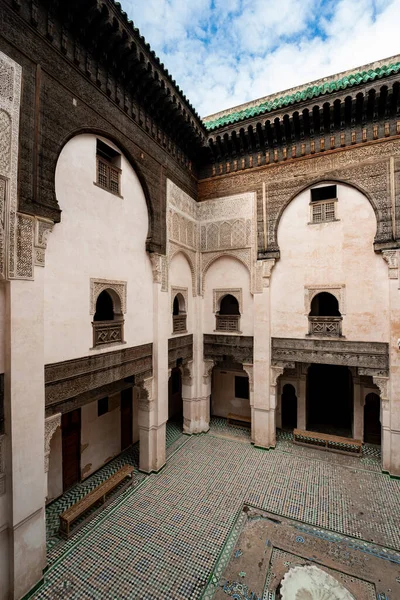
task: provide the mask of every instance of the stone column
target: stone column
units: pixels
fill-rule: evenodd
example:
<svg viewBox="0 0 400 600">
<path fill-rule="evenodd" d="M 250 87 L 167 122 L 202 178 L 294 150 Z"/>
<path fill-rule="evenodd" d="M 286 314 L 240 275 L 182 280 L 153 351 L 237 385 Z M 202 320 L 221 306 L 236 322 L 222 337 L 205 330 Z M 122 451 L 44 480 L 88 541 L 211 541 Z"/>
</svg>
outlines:
<svg viewBox="0 0 400 600">
<path fill-rule="evenodd" d="M 254 385 L 254 368 L 252 364 L 243 363 L 243 368 L 248 375 L 249 383 L 249 397 L 251 412 L 251 442 L 254 443 Z"/>
<path fill-rule="evenodd" d="M 166 256 L 153 253 L 150 256 L 153 272 L 153 376 L 152 381 L 146 380 L 139 399 L 139 413 L 138 417 L 139 425 L 140 450 L 139 469 L 147 473 L 159 471 L 166 462 L 166 423 L 168 419 L 168 338 L 170 329 L 170 311 L 167 281 L 167 273 Z"/>
<path fill-rule="evenodd" d="M 259 447 L 268 448 L 275 447 L 276 434 L 275 413 L 276 401 L 275 392 L 271 395 L 271 373 L 270 369 L 271 361 L 270 307 L 270 277 L 275 262 L 274 258 L 257 262 L 257 276 L 260 280 L 254 298 L 254 397 L 252 415 L 252 432 L 254 444 Z"/>
<path fill-rule="evenodd" d="M 6 490 L 9 500 L 9 547 L 10 589 L 9 598 L 18 599 L 25 595 L 41 578 L 46 562 L 45 507 L 45 470 L 44 441 L 45 437 L 44 416 L 45 408 L 44 385 L 44 298 L 43 294 L 44 270 L 36 267 L 34 281 L 14 280 L 6 283 L 6 320 L 7 326 L 5 346 L 5 401 L 8 447 L 6 469 Z"/>
<path fill-rule="evenodd" d="M 307 420 L 307 403 L 306 398 L 307 378 L 308 364 L 302 363 L 300 366 L 300 373 L 298 379 L 298 389 L 297 404 L 298 408 L 297 419 L 297 428 L 302 430 L 306 430 Z"/>
<path fill-rule="evenodd" d="M 374 381 L 381 390 L 381 413 L 382 435 L 382 456 L 383 470 L 395 476 L 400 476 L 400 396 L 399 392 L 400 386 L 400 311 L 399 256 L 400 251 L 396 250 L 382 251 L 382 256 L 388 265 L 389 287 L 390 298 L 389 303 L 390 311 L 389 315 L 390 323 L 389 357 L 390 371 L 390 380 L 380 379 L 374 377 Z"/>
</svg>

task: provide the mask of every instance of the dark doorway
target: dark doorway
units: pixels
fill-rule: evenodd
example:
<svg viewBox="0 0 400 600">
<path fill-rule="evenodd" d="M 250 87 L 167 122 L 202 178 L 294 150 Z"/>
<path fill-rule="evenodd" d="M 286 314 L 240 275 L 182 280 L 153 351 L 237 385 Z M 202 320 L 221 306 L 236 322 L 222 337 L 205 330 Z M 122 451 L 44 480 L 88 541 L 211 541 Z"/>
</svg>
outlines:
<svg viewBox="0 0 400 600">
<path fill-rule="evenodd" d="M 121 452 L 133 444 L 133 409 L 132 392 L 132 388 L 121 391 Z"/>
<path fill-rule="evenodd" d="M 63 491 L 67 490 L 80 481 L 80 465 L 81 425 L 81 410 L 79 409 L 62 415 L 62 458 L 63 480 Z"/>
<path fill-rule="evenodd" d="M 179 422 L 182 426 L 183 422 L 183 411 L 182 388 L 182 380 L 181 371 L 179 367 L 172 368 L 171 375 L 169 381 L 169 388 L 168 415 L 168 419 L 171 421 Z"/>
<path fill-rule="evenodd" d="M 371 393 L 366 396 L 364 410 L 364 442 L 379 445 L 381 444 L 381 434 L 380 411 L 380 398 L 376 393 Z"/>
<path fill-rule="evenodd" d="M 353 385 L 351 373 L 347 367 L 332 365 L 317 364 L 309 366 L 307 380 L 307 430 L 347 437 L 352 437 L 353 415 Z"/>
<path fill-rule="evenodd" d="M 291 430 L 297 427 L 297 399 L 295 390 L 294 386 L 290 384 L 286 384 L 283 388 L 281 399 L 282 421 L 282 429 Z"/>
</svg>

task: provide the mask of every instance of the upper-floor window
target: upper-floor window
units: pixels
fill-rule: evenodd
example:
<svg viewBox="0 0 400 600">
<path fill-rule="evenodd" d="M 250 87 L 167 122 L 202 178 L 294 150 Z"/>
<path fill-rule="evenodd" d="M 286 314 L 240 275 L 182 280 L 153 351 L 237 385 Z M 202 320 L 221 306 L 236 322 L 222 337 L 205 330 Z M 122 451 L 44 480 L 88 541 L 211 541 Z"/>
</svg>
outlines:
<svg viewBox="0 0 400 600">
<path fill-rule="evenodd" d="M 173 303 L 173 333 L 182 333 L 186 332 L 187 328 L 187 316 L 186 311 L 185 300 L 182 294 L 178 293 L 174 298 Z"/>
<path fill-rule="evenodd" d="M 218 331 L 233 332 L 239 332 L 240 313 L 238 300 L 232 294 L 228 294 L 223 297 L 220 303 L 220 308 L 216 316 L 216 330 Z"/>
<path fill-rule="evenodd" d="M 311 223 L 319 223 L 332 221 L 336 220 L 337 185 L 329 185 L 311 189 Z"/>
<path fill-rule="evenodd" d="M 327 292 L 321 292 L 312 298 L 311 307 L 308 319 L 309 319 L 309 335 L 313 335 L 335 337 L 340 337 L 342 334 L 342 316 L 339 310 L 339 304 L 337 299 L 334 295 Z"/>
<path fill-rule="evenodd" d="M 123 343 L 123 326 L 124 322 L 120 304 L 120 300 L 117 294 L 111 290 L 103 290 L 99 295 L 96 302 L 96 311 L 93 318 L 93 347 L 101 346 L 106 344 Z"/>
<path fill-rule="evenodd" d="M 121 187 L 120 183 L 121 175 L 121 171 L 120 167 L 121 163 L 121 154 L 97 138 L 97 149 L 96 153 L 97 165 L 97 172 L 96 183 L 101 187 L 117 195 L 121 195 Z"/>
</svg>

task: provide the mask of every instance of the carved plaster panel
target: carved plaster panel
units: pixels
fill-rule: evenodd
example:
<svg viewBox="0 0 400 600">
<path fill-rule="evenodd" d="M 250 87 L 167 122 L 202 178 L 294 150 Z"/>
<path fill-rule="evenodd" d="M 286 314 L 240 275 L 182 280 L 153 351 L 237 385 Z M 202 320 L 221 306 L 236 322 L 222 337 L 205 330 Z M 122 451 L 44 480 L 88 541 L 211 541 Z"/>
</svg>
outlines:
<svg viewBox="0 0 400 600">
<path fill-rule="evenodd" d="M 114 291 L 118 296 L 120 300 L 121 304 L 121 311 L 124 315 L 126 313 L 127 295 L 127 282 L 122 281 L 118 281 L 103 279 L 98 279 L 90 278 L 90 314 L 94 315 L 96 311 L 96 303 L 97 299 L 101 292 L 110 289 Z"/>
<path fill-rule="evenodd" d="M 0 51 L 0 176 L 3 182 L 2 189 L 2 210 L 0 232 L 0 277 L 4 278 L 8 276 L 14 278 L 18 277 L 17 266 L 17 251 L 26 252 L 28 256 L 20 257 L 18 267 L 23 270 L 30 259 L 32 264 L 31 269 L 33 271 L 33 245 L 29 256 L 30 247 L 25 245 L 27 234 L 26 223 L 17 225 L 17 188 L 19 137 L 19 124 L 21 81 L 22 71 L 20 65 Z M 8 230 L 8 240 L 4 239 Z M 8 245 L 8 259 L 6 255 Z M 32 277 L 31 271 L 28 278 Z"/>
<path fill-rule="evenodd" d="M 168 178 L 167 183 L 167 195 L 168 203 L 183 213 L 190 216 L 192 219 L 197 220 L 198 217 L 197 212 L 198 206 L 195 200 L 193 199 L 181 189 L 170 180 Z"/>
<path fill-rule="evenodd" d="M 326 292 L 332 294 L 338 301 L 339 306 L 339 310 L 342 315 L 346 314 L 345 284 L 322 284 L 318 286 L 305 286 L 304 292 L 305 306 L 305 314 L 308 315 L 311 309 L 311 302 L 315 296 L 322 292 Z"/>
<path fill-rule="evenodd" d="M 254 215 L 255 194 L 252 192 L 242 194 L 238 194 L 230 196 L 218 198 L 219 199 L 205 201 L 198 204 L 198 219 L 202 222 L 228 220 L 230 220 L 233 214 L 237 220 L 239 218 L 253 219 Z"/>
<path fill-rule="evenodd" d="M 35 238 L 34 242 L 35 250 L 35 265 L 45 267 L 45 251 L 47 247 L 47 242 L 49 234 L 52 232 L 54 226 L 53 222 L 47 219 L 41 218 L 37 218 L 35 225 Z"/>
<path fill-rule="evenodd" d="M 189 311 L 188 310 L 188 288 L 180 287 L 172 287 L 171 290 L 171 313 L 173 312 L 173 308 L 174 300 L 176 296 L 178 293 L 182 295 L 184 299 L 185 305 L 185 312 Z"/>
<path fill-rule="evenodd" d="M 388 271 L 389 279 L 399 279 L 399 250 L 382 250 L 382 256 L 388 266 Z"/>
<path fill-rule="evenodd" d="M 213 312 L 216 313 L 219 311 L 220 300 L 221 301 L 223 297 L 229 294 L 236 298 L 238 302 L 239 306 L 239 311 L 241 312 L 243 307 L 242 298 L 242 288 L 230 289 L 227 288 L 223 289 L 213 289 Z"/>
<path fill-rule="evenodd" d="M 161 284 L 161 291 L 167 291 L 168 289 L 167 261 L 167 256 L 155 253 L 150 253 L 150 259 L 152 267 L 153 277 L 153 282 L 156 283 Z"/>
<path fill-rule="evenodd" d="M 46 474 L 49 470 L 50 448 L 51 440 L 57 428 L 61 426 L 61 412 L 45 419 L 45 429 L 44 452 L 44 469 Z"/>
<path fill-rule="evenodd" d="M 203 383 L 206 385 L 211 385 L 211 379 L 214 366 L 215 365 L 214 360 L 204 360 L 203 362 L 204 366 L 203 379 Z"/>
</svg>

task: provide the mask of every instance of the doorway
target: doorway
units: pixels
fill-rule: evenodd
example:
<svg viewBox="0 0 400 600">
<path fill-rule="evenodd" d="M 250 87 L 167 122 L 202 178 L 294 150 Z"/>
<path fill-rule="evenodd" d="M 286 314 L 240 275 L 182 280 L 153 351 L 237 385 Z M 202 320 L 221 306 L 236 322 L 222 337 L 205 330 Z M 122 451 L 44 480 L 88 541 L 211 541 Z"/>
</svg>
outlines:
<svg viewBox="0 0 400 600">
<path fill-rule="evenodd" d="M 63 491 L 67 490 L 80 481 L 80 457 L 81 453 L 80 449 L 81 441 L 81 410 L 79 409 L 62 415 L 62 461 L 63 483 Z"/>
<path fill-rule="evenodd" d="M 121 417 L 121 451 L 122 451 L 131 446 L 133 442 L 133 403 L 132 394 L 133 388 L 129 388 L 122 391 L 121 394 L 121 411 L 120 409 Z"/>
<path fill-rule="evenodd" d="M 353 417 L 353 384 L 351 372 L 347 367 L 333 365 L 313 364 L 308 368 L 307 383 L 307 430 L 312 431 L 346 437 L 352 437 Z"/>
<path fill-rule="evenodd" d="M 381 434 L 380 411 L 380 398 L 378 394 L 370 393 L 366 396 L 364 410 L 364 442 L 377 445 L 381 445 Z"/>
<path fill-rule="evenodd" d="M 294 430 L 297 426 L 297 398 L 294 386 L 290 384 L 285 384 L 282 391 L 281 399 L 282 421 L 282 429 L 287 430 Z"/>
<path fill-rule="evenodd" d="M 182 376 L 180 367 L 176 367 L 171 370 L 171 375 L 169 380 L 168 399 L 168 420 L 171 421 L 178 422 L 183 426 L 183 410 L 182 387 Z"/>
</svg>

